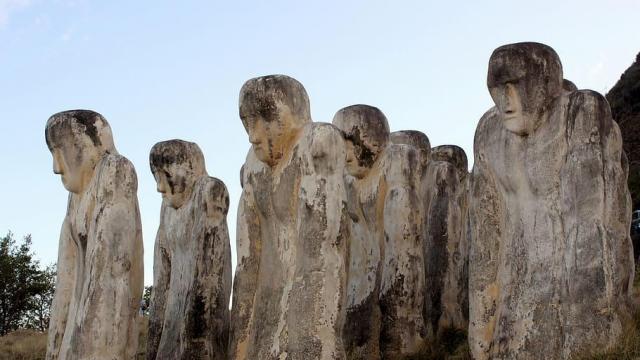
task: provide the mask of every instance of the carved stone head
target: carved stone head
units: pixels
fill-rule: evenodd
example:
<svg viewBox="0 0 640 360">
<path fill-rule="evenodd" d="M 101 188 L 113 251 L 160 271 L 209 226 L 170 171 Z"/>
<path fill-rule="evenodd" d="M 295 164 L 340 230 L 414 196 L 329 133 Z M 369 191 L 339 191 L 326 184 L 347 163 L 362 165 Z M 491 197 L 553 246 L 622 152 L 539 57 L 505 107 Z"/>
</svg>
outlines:
<svg viewBox="0 0 640 360">
<path fill-rule="evenodd" d="M 578 89 L 576 85 L 571 81 L 567 79 L 563 79 L 563 90 L 566 92 L 570 92 L 577 91 Z"/>
<path fill-rule="evenodd" d="M 338 110 L 333 119 L 333 124 L 343 132 L 346 142 L 346 167 L 349 174 L 357 178 L 364 178 L 376 161 L 379 155 L 389 143 L 390 132 L 388 123 L 384 114 L 376 107 L 365 105 L 354 105 Z"/>
<path fill-rule="evenodd" d="M 152 148 L 150 154 L 150 164 L 151 170 L 157 183 L 157 190 L 172 208 L 179 209 L 191 196 L 194 186 L 197 180 L 206 174 L 204 157 L 200 149 L 197 144 L 181 140 L 169 140 L 155 144 Z"/>
<path fill-rule="evenodd" d="M 458 146 L 454 145 L 442 145 L 433 148 L 431 153 L 433 161 L 443 161 L 451 163 L 459 172 L 466 173 L 468 172 L 468 162 L 466 154 L 464 150 Z"/>
<path fill-rule="evenodd" d="M 489 64 L 487 84 L 492 98 L 503 120 L 506 129 L 520 136 L 525 136 L 533 132 L 546 118 L 555 99 L 563 93 L 563 76 L 562 67 L 559 57 L 551 47 L 537 43 L 517 43 L 499 47 L 492 53 Z"/>
<path fill-rule="evenodd" d="M 431 154 L 431 147 L 430 142 L 426 134 L 416 130 L 404 130 L 400 131 L 396 131 L 391 133 L 390 139 L 391 143 L 396 144 L 403 144 L 412 146 L 419 150 L 421 160 L 420 161 L 421 165 L 423 166 L 427 164 L 430 158 Z"/>
<path fill-rule="evenodd" d="M 53 172 L 60 175 L 64 186 L 68 191 L 78 194 L 82 193 L 92 178 L 96 166 L 106 153 L 116 153 L 114 145 L 110 126 L 103 116 L 96 112 L 88 110 L 72 110 L 55 114 L 49 118 L 46 125 L 45 134 L 46 143 L 53 156 Z"/>
<path fill-rule="evenodd" d="M 311 122 L 309 99 L 305 89 L 299 81 L 284 75 L 269 75 L 248 80 L 243 86 L 240 92 L 239 113 L 244 126 L 249 136 L 249 140 L 258 159 L 270 166 L 276 165 L 283 156 L 300 129 Z"/>
</svg>

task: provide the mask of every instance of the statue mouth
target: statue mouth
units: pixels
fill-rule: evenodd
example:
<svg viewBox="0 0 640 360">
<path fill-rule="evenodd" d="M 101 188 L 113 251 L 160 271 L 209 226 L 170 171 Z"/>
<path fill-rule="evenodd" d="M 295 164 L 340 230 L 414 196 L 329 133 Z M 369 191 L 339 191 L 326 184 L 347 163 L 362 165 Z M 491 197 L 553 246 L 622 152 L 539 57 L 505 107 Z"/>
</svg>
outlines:
<svg viewBox="0 0 640 360">
<path fill-rule="evenodd" d="M 512 120 L 518 117 L 518 114 L 513 111 L 508 111 L 503 114 L 503 118 L 506 120 Z"/>
</svg>

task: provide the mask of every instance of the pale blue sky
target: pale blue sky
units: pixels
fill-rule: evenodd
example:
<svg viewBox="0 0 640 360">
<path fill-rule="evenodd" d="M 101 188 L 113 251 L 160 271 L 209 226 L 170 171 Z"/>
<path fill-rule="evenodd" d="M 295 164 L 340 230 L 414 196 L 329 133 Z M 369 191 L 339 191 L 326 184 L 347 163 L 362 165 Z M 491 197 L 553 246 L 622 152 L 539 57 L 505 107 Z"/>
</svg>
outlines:
<svg viewBox="0 0 640 360">
<path fill-rule="evenodd" d="M 560 1 L 321 1 L 132 1 L 0 0 L 0 151 L 2 162 L 0 177 L 0 236 L 10 229 L 19 237 L 31 232 L 36 254 L 45 263 L 56 262 L 59 230 L 65 211 L 67 194 L 58 177 L 52 173 L 52 161 L 44 140 L 44 125 L 51 113 L 85 107 L 102 113 L 111 124 L 118 150 L 132 161 L 137 168 L 145 250 L 145 283 L 151 284 L 153 244 L 159 218 L 160 198 L 148 165 L 148 152 L 154 143 L 174 137 L 197 142 L 205 153 L 209 174 L 226 182 L 232 200 L 228 221 L 234 251 L 236 207 L 240 193 L 239 174 L 249 143 L 237 114 L 238 92 L 244 81 L 255 76 L 277 73 L 291 75 L 303 83 L 309 93 L 314 121 L 330 121 L 339 108 L 361 102 L 379 107 L 387 115 L 392 130 L 417 129 L 427 133 L 433 145 L 456 144 L 463 147 L 471 160 L 473 136 L 478 119 L 492 104 L 485 85 L 487 61 L 494 47 L 517 41 L 539 41 L 554 47 L 563 61 L 565 76 L 580 87 L 604 92 L 611 87 L 640 51 L 640 0 Z"/>
</svg>

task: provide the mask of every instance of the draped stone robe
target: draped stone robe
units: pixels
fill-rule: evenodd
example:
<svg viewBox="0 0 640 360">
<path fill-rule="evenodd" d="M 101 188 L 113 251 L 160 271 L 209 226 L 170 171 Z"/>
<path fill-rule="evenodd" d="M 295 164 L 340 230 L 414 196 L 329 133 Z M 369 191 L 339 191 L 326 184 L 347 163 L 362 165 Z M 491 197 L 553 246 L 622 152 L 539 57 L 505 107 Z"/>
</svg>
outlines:
<svg viewBox="0 0 640 360">
<path fill-rule="evenodd" d="M 301 130 L 288 153 L 272 168 L 259 161 L 251 149 L 243 168 L 243 191 L 238 209 L 237 248 L 238 263 L 234 283 L 232 325 L 231 356 L 237 359 L 345 359 L 342 337 L 346 300 L 346 285 L 348 230 L 345 187 L 343 178 L 344 160 L 344 144 L 341 134 L 332 124 L 310 123 Z"/>
<path fill-rule="evenodd" d="M 229 205 L 228 192 L 223 182 L 213 177 L 202 176 L 195 184 L 188 201 L 176 210 L 163 201 L 160 226 L 158 230 L 154 252 L 154 285 L 151 303 L 147 355 L 147 359 L 226 359 L 229 336 L 229 302 L 231 287 L 231 256 L 226 216 Z"/>
<path fill-rule="evenodd" d="M 137 315 L 143 288 L 143 250 L 140 217 L 137 198 L 137 177 L 132 164 L 123 156 L 116 154 L 106 154 L 97 164 L 91 180 L 82 194 L 70 194 L 67 213 L 61 229 L 57 270 L 56 291 L 52 305 L 47 350 L 47 359 L 133 359 L 137 351 L 138 339 Z"/>
<path fill-rule="evenodd" d="M 469 337 L 472 353 L 476 359 L 539 359 L 543 353 L 546 359 L 567 359 L 583 348 L 605 348 L 614 344 L 622 330 L 621 322 L 627 312 L 626 304 L 632 287 L 634 265 L 629 234 L 631 203 L 626 183 L 627 173 L 618 126 L 612 121 L 608 103 L 601 95 L 591 91 L 574 91 L 560 96 L 554 100 L 548 119 L 533 133 L 526 136 L 516 136 L 504 128 L 498 111 L 494 107 L 484 115 L 477 128 L 474 147 L 475 161 L 471 186 L 470 207 L 472 234 L 470 253 L 470 316 Z"/>
</svg>

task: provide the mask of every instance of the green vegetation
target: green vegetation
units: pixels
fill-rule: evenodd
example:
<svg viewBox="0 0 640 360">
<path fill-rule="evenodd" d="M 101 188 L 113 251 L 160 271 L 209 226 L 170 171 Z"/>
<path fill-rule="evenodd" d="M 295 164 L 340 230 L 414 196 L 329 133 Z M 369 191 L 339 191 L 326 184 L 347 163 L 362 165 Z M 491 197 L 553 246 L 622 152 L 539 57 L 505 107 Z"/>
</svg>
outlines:
<svg viewBox="0 0 640 360">
<path fill-rule="evenodd" d="M 55 270 L 53 266 L 41 269 L 38 261 L 34 259 L 31 249 L 31 238 L 28 234 L 19 245 L 13 237 L 13 234 L 9 232 L 5 237 L 0 238 L 0 336 L 5 335 L 20 328 L 27 328 L 44 331 L 48 328 L 49 318 L 49 311 L 53 297 L 55 282 Z"/>
</svg>

